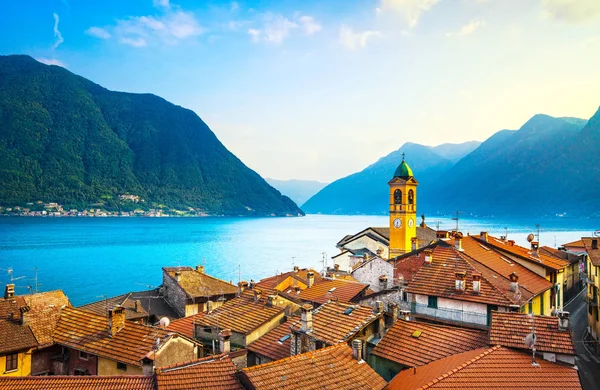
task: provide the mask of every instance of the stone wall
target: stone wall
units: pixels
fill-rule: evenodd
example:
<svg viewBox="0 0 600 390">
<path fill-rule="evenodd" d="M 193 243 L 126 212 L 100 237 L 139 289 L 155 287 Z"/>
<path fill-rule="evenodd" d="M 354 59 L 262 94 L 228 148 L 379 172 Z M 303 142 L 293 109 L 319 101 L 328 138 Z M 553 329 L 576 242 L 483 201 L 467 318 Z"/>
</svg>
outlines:
<svg viewBox="0 0 600 390">
<path fill-rule="evenodd" d="M 387 278 L 387 288 L 391 288 L 393 284 L 394 268 L 392 264 L 380 258 L 375 257 L 352 272 L 352 276 L 361 283 L 368 284 L 373 291 L 378 292 L 382 290 L 379 280 L 380 276 L 385 275 Z"/>
<path fill-rule="evenodd" d="M 183 317 L 187 315 L 186 310 L 186 303 L 187 295 L 174 279 L 163 270 L 163 283 L 164 293 L 165 299 L 169 304 L 179 315 Z"/>
</svg>

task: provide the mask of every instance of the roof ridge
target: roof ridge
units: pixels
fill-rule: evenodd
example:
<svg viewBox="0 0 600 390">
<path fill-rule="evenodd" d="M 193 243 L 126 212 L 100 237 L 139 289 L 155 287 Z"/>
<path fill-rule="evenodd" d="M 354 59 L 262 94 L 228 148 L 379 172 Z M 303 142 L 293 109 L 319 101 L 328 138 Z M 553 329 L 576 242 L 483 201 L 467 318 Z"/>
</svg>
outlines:
<svg viewBox="0 0 600 390">
<path fill-rule="evenodd" d="M 300 354 L 293 355 L 288 357 L 270 362 L 259 365 L 243 368 L 242 371 L 247 372 L 255 370 L 253 369 L 261 368 L 274 365 L 276 364 L 280 364 L 285 362 L 307 357 L 310 354 L 312 358 L 316 355 L 320 355 L 325 352 L 331 350 L 344 347 L 350 348 L 348 345 L 342 342 L 337 344 L 312 351 L 307 352 Z"/>
<path fill-rule="evenodd" d="M 442 375 L 420 388 L 419 390 L 424 389 L 422 390 L 429 388 L 435 384 L 448 377 L 458 372 L 474 363 L 484 357 L 490 354 L 500 348 L 502 348 L 499 344 L 485 351 L 481 354 L 467 361 L 455 368 L 448 371 Z"/>
</svg>

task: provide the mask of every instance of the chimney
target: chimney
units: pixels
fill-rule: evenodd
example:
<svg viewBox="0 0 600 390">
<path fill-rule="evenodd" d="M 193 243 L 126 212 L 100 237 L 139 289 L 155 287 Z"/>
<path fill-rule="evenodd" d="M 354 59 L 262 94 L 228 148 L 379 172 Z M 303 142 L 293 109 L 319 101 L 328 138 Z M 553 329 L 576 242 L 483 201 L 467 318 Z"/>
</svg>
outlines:
<svg viewBox="0 0 600 390">
<path fill-rule="evenodd" d="M 481 231 L 480 234 L 480 238 L 486 242 L 488 242 L 488 232 L 484 231 Z"/>
<path fill-rule="evenodd" d="M 254 294 L 254 302 L 257 303 L 259 302 L 262 296 L 262 291 L 259 289 L 255 289 L 253 290 Z"/>
<path fill-rule="evenodd" d="M 514 240 L 508 240 L 507 242 L 509 246 L 514 246 L 515 242 Z"/>
<path fill-rule="evenodd" d="M 308 271 L 307 274 L 307 288 L 309 288 L 313 286 L 314 282 L 314 272 L 310 271 Z"/>
<path fill-rule="evenodd" d="M 593 238 L 591 242 L 591 247 L 593 250 L 597 250 L 598 248 L 598 240 L 595 238 Z"/>
<path fill-rule="evenodd" d="M 305 304 L 301 306 L 301 330 L 305 333 L 311 332 L 313 330 L 313 326 L 312 315 L 313 309 L 312 305 L 308 304 Z"/>
<path fill-rule="evenodd" d="M 537 257 L 539 256 L 538 251 L 539 246 L 539 242 L 533 241 L 531 243 L 531 251 L 533 256 Z"/>
<path fill-rule="evenodd" d="M 514 272 L 509 275 L 510 283 L 510 291 L 516 292 L 517 290 L 518 292 L 518 275 Z"/>
<path fill-rule="evenodd" d="M 334 269 L 336 272 L 339 271 L 340 265 L 338 264 L 334 264 Z"/>
<path fill-rule="evenodd" d="M 478 294 L 480 293 L 481 279 L 482 275 L 479 273 L 473 273 L 472 276 L 473 282 L 472 280 L 473 286 L 472 284 L 472 289 L 474 293 Z"/>
<path fill-rule="evenodd" d="M 118 332 L 125 327 L 125 313 L 123 307 L 119 306 L 116 306 L 108 311 L 108 317 L 109 329 L 110 337 L 114 337 Z"/>
<path fill-rule="evenodd" d="M 409 321 L 410 319 L 410 310 L 399 310 L 399 316 L 405 320 L 405 321 Z"/>
<path fill-rule="evenodd" d="M 136 313 L 141 313 L 142 311 L 142 306 L 140 301 L 138 300 L 136 300 L 134 304 L 134 309 Z"/>
<path fill-rule="evenodd" d="M 248 282 L 244 281 L 242 281 L 238 283 L 238 295 L 241 295 L 248 287 Z"/>
<path fill-rule="evenodd" d="M 464 292 L 466 287 L 466 272 L 464 271 L 458 271 L 454 273 L 456 277 L 455 283 L 456 291 L 459 292 Z"/>
<path fill-rule="evenodd" d="M 232 331 L 229 329 L 223 329 L 220 333 L 219 331 L 219 336 L 220 352 L 224 354 L 228 354 L 230 351 L 230 339 L 232 335 Z"/>
<path fill-rule="evenodd" d="M 432 252 L 432 250 L 426 250 L 422 253 L 424 253 L 425 259 L 425 264 L 431 264 L 433 259 Z"/>
<path fill-rule="evenodd" d="M 384 305 L 383 301 L 376 301 L 375 304 L 375 313 L 380 314 L 378 313 L 383 313 L 384 309 Z"/>
<path fill-rule="evenodd" d="M 352 340 L 352 344 L 353 358 L 359 361 L 362 361 L 362 341 L 358 339 Z"/>
<path fill-rule="evenodd" d="M 209 300 L 209 301 L 206 302 L 206 311 L 207 313 L 212 311 L 213 309 L 213 302 Z"/>
<path fill-rule="evenodd" d="M 569 330 L 569 322 L 570 313 L 566 311 L 558 311 L 557 315 L 558 317 L 558 326 L 559 330 Z"/>
<path fill-rule="evenodd" d="M 13 284 L 6 284 L 5 289 L 4 299 L 13 299 L 14 297 L 14 291 L 15 285 Z"/>
<path fill-rule="evenodd" d="M 454 237 L 455 239 L 455 249 L 459 251 L 463 251 L 462 244 L 463 235 L 461 232 L 457 232 Z"/>
<path fill-rule="evenodd" d="M 294 266 L 293 270 L 295 274 L 296 273 L 299 271 L 299 266 Z"/>
<path fill-rule="evenodd" d="M 196 266 L 196 271 L 199 273 L 204 274 L 205 272 L 205 266 L 199 265 Z"/>
<path fill-rule="evenodd" d="M 389 302 L 388 309 L 390 312 L 392 319 L 392 324 L 395 324 L 398 318 L 398 304 L 394 302 L 390 303 Z"/>
<path fill-rule="evenodd" d="M 383 249 L 382 248 L 378 248 L 376 252 L 377 256 L 381 257 L 382 253 L 383 253 Z"/>
<path fill-rule="evenodd" d="M 276 296 L 274 295 L 268 295 L 267 297 L 267 301 L 266 305 L 269 307 L 271 307 L 275 306 L 276 298 Z"/>
<path fill-rule="evenodd" d="M 381 275 L 379 278 L 379 287 L 380 291 L 386 290 L 387 288 L 388 283 L 388 279 L 386 275 Z"/>
<path fill-rule="evenodd" d="M 412 237 L 411 240 L 411 250 L 413 251 L 418 249 L 418 241 L 417 237 Z"/>
<path fill-rule="evenodd" d="M 28 316 L 26 316 L 26 312 L 27 314 L 30 310 L 30 307 L 28 305 L 20 307 L 20 321 L 21 325 L 27 325 L 28 320 Z"/>
<path fill-rule="evenodd" d="M 179 282 L 181 281 L 181 271 L 179 270 L 178 269 L 175 273 L 175 279 L 178 283 Z"/>
</svg>

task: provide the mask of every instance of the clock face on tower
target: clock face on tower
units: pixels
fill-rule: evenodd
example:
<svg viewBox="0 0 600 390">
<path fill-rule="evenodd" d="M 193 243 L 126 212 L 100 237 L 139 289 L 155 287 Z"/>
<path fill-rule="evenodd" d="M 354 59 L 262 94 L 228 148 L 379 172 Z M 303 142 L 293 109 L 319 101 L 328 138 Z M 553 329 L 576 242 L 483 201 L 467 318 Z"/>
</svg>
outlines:
<svg viewBox="0 0 600 390">
<path fill-rule="evenodd" d="M 402 226 L 402 222 L 399 218 L 395 218 L 397 219 L 394 219 L 393 224 L 395 228 L 400 228 Z"/>
<path fill-rule="evenodd" d="M 408 225 L 411 229 L 414 225 L 414 221 L 412 218 L 408 220 Z"/>
</svg>

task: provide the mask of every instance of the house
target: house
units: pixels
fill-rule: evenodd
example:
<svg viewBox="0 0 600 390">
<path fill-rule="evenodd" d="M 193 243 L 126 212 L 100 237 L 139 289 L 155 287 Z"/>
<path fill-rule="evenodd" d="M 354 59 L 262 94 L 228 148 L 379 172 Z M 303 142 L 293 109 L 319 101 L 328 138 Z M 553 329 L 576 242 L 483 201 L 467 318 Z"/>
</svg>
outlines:
<svg viewBox="0 0 600 390">
<path fill-rule="evenodd" d="M 364 262 L 359 263 L 355 265 L 351 273 L 354 278 L 361 283 L 366 284 L 375 292 L 383 291 L 396 285 L 394 278 L 394 264 L 377 256 L 375 256 Z"/>
<path fill-rule="evenodd" d="M 321 279 L 321 275 L 313 269 L 309 269 L 305 268 L 301 269 L 295 265 L 293 271 L 276 275 L 260 280 L 254 287 L 259 288 L 268 295 L 275 291 L 286 293 L 291 296 L 296 292 L 312 286 L 315 282 L 319 282 Z"/>
<path fill-rule="evenodd" d="M 238 293 L 238 288 L 231 284 L 206 274 L 204 266 L 198 266 L 194 269 L 190 267 L 163 267 L 163 275 L 162 292 L 167 302 L 177 313 L 181 317 L 192 315 L 218 307 L 226 301 L 235 297 Z"/>
<path fill-rule="evenodd" d="M 156 390 L 156 379 L 152 376 L 143 376 L 138 376 L 47 376 L 8 377 L 4 378 L 0 377 L 0 388 L 4 390 L 110 390 Z"/>
<path fill-rule="evenodd" d="M 279 325 L 256 340 L 247 346 L 248 354 L 248 360 L 247 365 L 252 366 L 267 363 L 273 361 L 282 359 L 290 356 L 291 344 L 291 338 L 292 334 L 290 328 L 290 324 L 298 318 L 291 318 Z"/>
<path fill-rule="evenodd" d="M 542 316 L 519 313 L 492 312 L 492 324 L 490 330 L 490 345 L 502 345 L 502 346 L 529 351 L 530 347 L 523 341 L 529 334 L 534 333 L 536 337 L 535 345 L 536 353 L 541 355 L 545 360 L 575 365 L 575 353 L 569 321 L 569 313 L 559 311 L 558 316 Z"/>
<path fill-rule="evenodd" d="M 302 390 L 314 388 L 325 389 L 381 389 L 387 384 L 372 368 L 361 359 L 362 355 L 360 341 L 356 339 L 352 348 L 343 343 L 314 351 L 292 356 L 287 358 L 243 369 L 240 373 L 240 380 L 246 389 L 261 390 L 281 389 L 294 390 Z"/>
<path fill-rule="evenodd" d="M 581 278 L 580 273 L 583 268 L 582 266 L 585 262 L 584 257 L 584 253 L 576 253 L 568 251 L 563 248 L 558 248 L 558 249 L 546 246 L 539 247 L 540 252 L 562 259 L 568 262 L 569 264 L 565 270 L 565 275 L 563 283 L 563 296 L 564 302 L 568 302 L 570 298 L 580 292 L 583 287 L 583 282 Z"/>
<path fill-rule="evenodd" d="M 56 358 L 64 364 L 55 370 L 55 374 L 68 375 L 151 375 L 155 366 L 162 366 L 193 359 L 198 356 L 198 343 L 184 336 L 158 328 L 146 326 L 125 320 L 125 314 L 122 308 L 116 307 L 109 311 L 108 317 L 97 315 L 81 310 L 67 307 L 63 309 L 53 335 L 54 342 L 64 348 Z"/>
<path fill-rule="evenodd" d="M 219 342 L 219 332 L 223 329 L 228 329 L 232 331 L 231 342 L 234 347 L 243 348 L 285 321 L 285 309 L 289 304 L 288 300 L 279 296 L 271 295 L 264 297 L 260 289 L 255 289 L 251 291 L 245 291 L 239 296 L 225 303 L 221 306 L 207 313 L 198 314 L 194 322 L 194 336 L 206 343 L 208 350 L 214 344 Z M 205 349 L 204 353 L 212 352 Z"/>
<path fill-rule="evenodd" d="M 219 354 L 221 355 L 212 356 L 158 368 L 156 370 L 156 381 L 158 390 L 210 390 L 214 389 L 227 390 L 244 390 L 236 376 L 237 369 L 231 360 L 227 355 Z"/>
<path fill-rule="evenodd" d="M 360 340 L 363 345 L 375 338 L 380 339 L 385 331 L 383 302 L 375 310 L 371 307 L 333 301 L 328 301 L 313 311 L 312 305 L 306 304 L 302 306 L 300 320 L 292 322 L 290 326 L 291 333 L 290 356 L 316 350 L 340 343 L 350 344 L 355 340 Z M 367 352 L 365 347 L 363 351 L 365 358 Z"/>
<path fill-rule="evenodd" d="M 499 346 L 488 348 L 481 348 L 461 353 L 434 361 L 426 365 L 405 370 L 397 374 L 384 389 L 388 390 L 439 389 L 504 389 L 517 388 L 527 390 L 543 390 L 554 388 L 573 390 L 581 390 L 578 372 L 575 368 L 540 359 L 533 365 L 531 353 Z"/>
<path fill-rule="evenodd" d="M 308 302 L 312 304 L 316 307 L 330 300 L 338 300 L 342 302 L 356 302 L 366 295 L 369 285 L 340 279 L 325 279 L 304 290 L 299 292 L 296 296 L 304 302 Z"/>
<path fill-rule="evenodd" d="M 31 329 L 23 320 L 22 314 L 26 305 L 23 297 L 14 297 L 14 285 L 10 284 L 6 286 L 5 297 L 0 303 L 0 377 L 9 376 L 22 376 L 31 374 L 31 357 L 33 350 L 39 345 Z"/>
<path fill-rule="evenodd" d="M 153 324 L 157 322 L 162 318 L 176 319 L 181 317 L 167 302 L 160 292 L 160 289 L 153 289 L 144 291 L 126 293 L 115 297 L 108 298 L 95 302 L 80 306 L 78 308 L 95 314 L 107 316 L 110 308 L 117 306 L 123 307 L 126 316 L 126 320 L 146 324 Z"/>
<path fill-rule="evenodd" d="M 596 353 L 600 352 L 600 316 L 599 307 L 600 301 L 599 297 L 600 283 L 599 277 L 600 273 L 600 237 L 586 237 L 582 238 L 586 251 L 586 255 L 587 273 L 586 277 L 587 281 L 587 295 L 585 298 L 588 310 L 588 332 L 595 341 L 596 349 Z"/>
<path fill-rule="evenodd" d="M 346 272 L 351 272 L 354 266 L 359 263 L 363 261 L 377 255 L 366 248 L 352 249 L 345 248 L 341 248 L 341 252 L 336 255 L 331 257 L 334 265 L 339 270 Z M 383 249 L 377 251 L 383 255 Z M 352 237 L 351 235 L 346 237 Z"/>
<path fill-rule="evenodd" d="M 569 252 L 582 254 L 586 252 L 585 246 L 582 239 L 571 242 L 567 243 L 566 243 L 561 246 L 565 248 L 565 250 Z"/>
<path fill-rule="evenodd" d="M 403 319 L 399 319 L 373 349 L 369 358 L 369 363 L 385 380 L 389 381 L 401 370 L 425 365 L 433 361 L 471 350 L 486 347 L 488 343 L 488 333 L 480 330 L 450 326 L 446 326 L 414 321 L 407 321 Z"/>
</svg>

